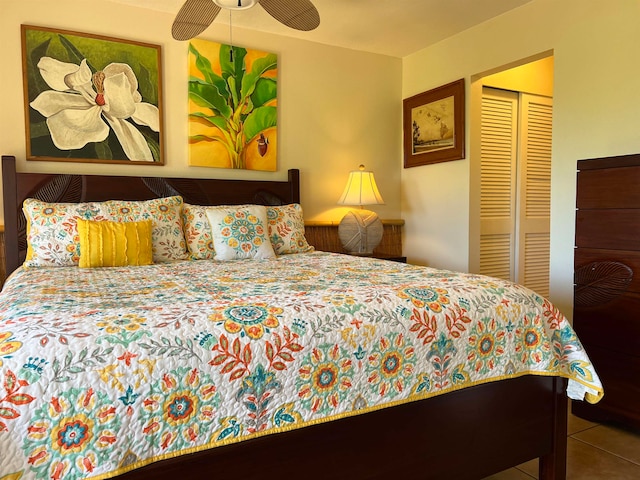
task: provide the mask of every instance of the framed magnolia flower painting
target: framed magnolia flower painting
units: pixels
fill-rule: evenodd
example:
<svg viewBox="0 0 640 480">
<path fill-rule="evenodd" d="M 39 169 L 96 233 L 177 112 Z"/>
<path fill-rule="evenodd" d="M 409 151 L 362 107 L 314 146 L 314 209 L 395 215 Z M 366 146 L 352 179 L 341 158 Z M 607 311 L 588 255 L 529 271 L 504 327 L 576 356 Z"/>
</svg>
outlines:
<svg viewBox="0 0 640 480">
<path fill-rule="evenodd" d="M 34 160 L 164 165 L 161 65 L 161 46 L 89 34 L 25 25 L 21 25 L 22 41 L 27 159 Z"/>
</svg>

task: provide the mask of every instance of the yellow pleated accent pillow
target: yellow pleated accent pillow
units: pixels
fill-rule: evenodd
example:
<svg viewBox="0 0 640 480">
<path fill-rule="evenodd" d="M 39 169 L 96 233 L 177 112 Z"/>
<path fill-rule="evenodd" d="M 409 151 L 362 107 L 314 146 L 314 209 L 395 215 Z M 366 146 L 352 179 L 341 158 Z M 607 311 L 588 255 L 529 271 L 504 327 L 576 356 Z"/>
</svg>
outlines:
<svg viewBox="0 0 640 480">
<path fill-rule="evenodd" d="M 152 220 L 132 222 L 96 221 L 77 219 L 77 226 L 80 243 L 80 252 L 79 267 L 83 268 L 106 267 L 113 267 L 133 265 L 149 265 L 153 261 L 152 238 Z"/>
</svg>

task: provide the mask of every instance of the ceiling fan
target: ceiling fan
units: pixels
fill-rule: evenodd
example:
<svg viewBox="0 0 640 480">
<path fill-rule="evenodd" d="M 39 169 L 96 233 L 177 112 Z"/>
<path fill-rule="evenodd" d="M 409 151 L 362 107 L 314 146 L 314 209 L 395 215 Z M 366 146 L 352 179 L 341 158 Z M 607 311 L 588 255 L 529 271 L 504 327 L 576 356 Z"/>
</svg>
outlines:
<svg viewBox="0 0 640 480">
<path fill-rule="evenodd" d="M 244 10 L 259 4 L 274 18 L 288 27 L 303 31 L 314 30 L 320 23 L 319 13 L 310 0 L 186 0 L 177 15 L 172 26 L 172 37 L 177 40 L 188 40 L 198 35 L 210 25 L 222 9 L 235 10 Z"/>
</svg>

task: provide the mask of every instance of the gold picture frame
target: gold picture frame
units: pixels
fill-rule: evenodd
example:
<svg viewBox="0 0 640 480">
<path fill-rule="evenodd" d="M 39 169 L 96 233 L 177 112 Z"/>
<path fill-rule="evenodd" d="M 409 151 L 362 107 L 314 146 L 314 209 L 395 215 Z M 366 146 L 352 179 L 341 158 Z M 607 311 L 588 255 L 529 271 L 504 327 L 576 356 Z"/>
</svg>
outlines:
<svg viewBox="0 0 640 480">
<path fill-rule="evenodd" d="M 403 100 L 404 163 L 405 168 L 463 159 L 465 155 L 465 87 L 464 78 Z"/>
<path fill-rule="evenodd" d="M 21 26 L 26 143 L 26 160 L 157 165 L 164 165 L 161 46 L 86 33 L 26 25 Z"/>
</svg>

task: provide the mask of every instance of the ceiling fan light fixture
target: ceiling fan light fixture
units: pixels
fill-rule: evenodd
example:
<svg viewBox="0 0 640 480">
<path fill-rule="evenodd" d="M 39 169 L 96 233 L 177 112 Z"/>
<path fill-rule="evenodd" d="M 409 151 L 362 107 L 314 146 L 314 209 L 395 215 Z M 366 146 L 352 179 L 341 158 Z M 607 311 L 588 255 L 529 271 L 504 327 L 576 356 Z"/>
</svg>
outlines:
<svg viewBox="0 0 640 480">
<path fill-rule="evenodd" d="M 259 0 L 212 0 L 215 4 L 222 8 L 230 10 L 245 10 L 251 8 L 257 4 Z"/>
</svg>

